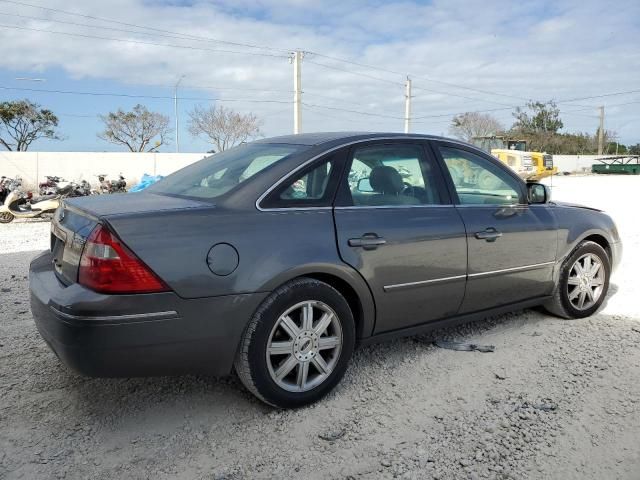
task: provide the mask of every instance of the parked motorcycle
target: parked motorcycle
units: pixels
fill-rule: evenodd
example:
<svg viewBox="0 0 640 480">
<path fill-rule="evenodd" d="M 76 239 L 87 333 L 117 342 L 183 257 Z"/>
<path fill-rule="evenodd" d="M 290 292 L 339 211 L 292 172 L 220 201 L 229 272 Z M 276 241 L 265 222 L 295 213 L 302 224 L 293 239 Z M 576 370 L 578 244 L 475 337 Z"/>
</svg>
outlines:
<svg viewBox="0 0 640 480">
<path fill-rule="evenodd" d="M 0 204 L 4 203 L 4 201 L 9 193 L 8 185 L 10 179 L 7 179 L 7 177 L 3 176 L 1 177 L 0 178 Z"/>
<path fill-rule="evenodd" d="M 118 180 L 107 180 L 107 174 L 99 174 L 97 176 L 100 183 L 100 193 L 104 194 L 106 193 L 110 194 L 115 193 L 126 193 L 126 181 L 124 176 L 121 173 Z"/>
<path fill-rule="evenodd" d="M 8 223 L 14 220 L 14 218 L 33 218 L 40 217 L 46 214 L 53 214 L 60 204 L 61 195 L 50 195 L 35 197 L 20 190 L 21 183 L 21 179 L 17 178 L 13 179 L 9 179 L 9 182 L 3 181 L 8 191 L 3 203 L 0 206 L 0 223 Z"/>
<path fill-rule="evenodd" d="M 83 180 L 78 184 L 74 183 L 74 187 L 72 192 L 69 196 L 77 197 L 80 196 L 87 196 L 92 194 L 92 190 L 91 186 L 88 181 Z"/>
<path fill-rule="evenodd" d="M 45 176 L 46 180 L 47 181 L 39 183 L 39 195 L 47 195 L 54 194 L 58 188 L 62 188 L 70 183 L 65 180 L 61 177 L 55 176 Z"/>
<path fill-rule="evenodd" d="M 46 181 L 39 184 L 39 192 L 41 196 L 46 195 L 61 195 L 75 197 L 89 195 L 91 194 L 91 185 L 85 180 L 83 180 L 79 183 L 69 181 L 57 176 L 46 176 Z"/>
</svg>

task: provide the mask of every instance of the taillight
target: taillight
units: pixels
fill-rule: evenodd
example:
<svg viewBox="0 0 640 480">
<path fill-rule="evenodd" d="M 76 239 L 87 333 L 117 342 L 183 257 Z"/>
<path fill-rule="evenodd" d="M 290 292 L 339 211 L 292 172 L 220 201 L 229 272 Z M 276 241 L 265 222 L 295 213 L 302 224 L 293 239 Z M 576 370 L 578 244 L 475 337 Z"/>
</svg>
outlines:
<svg viewBox="0 0 640 480">
<path fill-rule="evenodd" d="M 115 236 L 105 226 L 97 225 L 90 234 L 85 244 L 81 258 L 78 276 L 78 283 L 97 292 L 116 294 L 165 292 L 169 290 L 166 284 L 160 279 Z"/>
</svg>

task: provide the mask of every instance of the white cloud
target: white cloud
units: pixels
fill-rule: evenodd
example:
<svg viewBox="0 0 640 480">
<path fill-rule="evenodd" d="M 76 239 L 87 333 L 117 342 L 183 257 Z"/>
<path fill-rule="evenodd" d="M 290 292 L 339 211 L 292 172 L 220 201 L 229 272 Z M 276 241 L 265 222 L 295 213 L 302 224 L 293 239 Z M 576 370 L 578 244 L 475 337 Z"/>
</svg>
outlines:
<svg viewBox="0 0 640 480">
<path fill-rule="evenodd" d="M 640 3 L 632 0 L 605 4 L 593 0 L 583 1 L 535 2 L 436 0 L 429 4 L 405 1 L 385 2 L 227 0 L 220 2 L 172 2 L 49 0 L 45 6 L 198 36 L 275 47 L 284 51 L 299 48 L 415 75 L 414 115 L 422 116 L 470 110 L 483 110 L 522 103 L 516 99 L 485 94 L 428 81 L 422 77 L 525 98 L 564 99 L 640 88 L 640 52 L 638 48 Z M 252 91 L 292 89 L 292 69 L 286 59 L 164 47 L 0 28 L 0 54 L 4 69 L 41 71 L 50 68 L 63 68 L 72 78 L 103 79 L 135 85 L 172 85 L 181 74 L 186 75 L 185 85 L 247 89 L 203 92 L 203 96 L 291 101 L 291 94 Z M 304 102 L 399 117 L 403 116 L 403 77 L 307 55 L 303 68 Z M 0 24 L 213 49 L 260 52 L 239 46 L 167 38 L 157 35 L 143 35 L 0 15 Z M 403 121 L 316 108 L 306 108 L 303 115 L 304 130 L 362 129 L 367 130 L 401 130 Z M 618 131 L 623 142 L 640 142 L 639 104 L 607 108 L 607 127 Z M 231 103 L 239 110 L 265 115 L 266 134 L 289 133 L 292 121 L 286 104 Z M 2 12 L 133 30 L 129 27 L 84 19 L 0 2 Z M 581 107 L 563 105 L 565 125 L 569 130 L 596 130 L 595 110 L 568 113 Z M 415 130 L 446 134 L 449 117 L 437 117 L 415 124 Z M 583 106 L 612 105 L 640 99 L 640 94 L 575 102 Z M 312 61 L 395 81 L 394 85 L 322 67 Z M 509 125 L 510 110 L 495 112 L 497 117 Z M 446 95 L 453 94 L 478 99 L 472 100 Z M 84 100 L 78 97 L 78 111 Z"/>
</svg>

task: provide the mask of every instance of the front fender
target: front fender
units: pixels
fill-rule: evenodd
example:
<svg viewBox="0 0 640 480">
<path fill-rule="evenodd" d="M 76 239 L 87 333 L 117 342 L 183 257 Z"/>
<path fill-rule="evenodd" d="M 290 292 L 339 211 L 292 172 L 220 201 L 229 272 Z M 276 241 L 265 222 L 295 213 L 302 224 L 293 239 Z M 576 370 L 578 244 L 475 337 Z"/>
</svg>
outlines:
<svg viewBox="0 0 640 480">
<path fill-rule="evenodd" d="M 620 263 L 621 243 L 617 228 L 610 216 L 600 211 L 567 205 L 554 207 L 554 212 L 558 221 L 558 252 L 557 265 L 560 266 L 579 244 L 587 238 L 597 236 L 603 239 L 609 247 L 613 268 Z"/>
</svg>

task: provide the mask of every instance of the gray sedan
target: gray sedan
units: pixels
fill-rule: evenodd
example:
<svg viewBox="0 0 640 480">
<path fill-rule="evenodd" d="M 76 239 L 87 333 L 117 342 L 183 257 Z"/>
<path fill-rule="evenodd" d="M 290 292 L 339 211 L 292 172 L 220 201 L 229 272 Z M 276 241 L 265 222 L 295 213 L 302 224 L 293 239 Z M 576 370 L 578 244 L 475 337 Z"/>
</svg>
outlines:
<svg viewBox="0 0 640 480">
<path fill-rule="evenodd" d="M 223 375 L 235 370 L 246 387 L 260 399 L 278 407 L 296 407 L 318 400 L 341 380 L 356 345 L 424 332 L 429 329 L 538 305 L 565 319 L 591 316 L 605 299 L 612 270 L 621 258 L 621 242 L 612 218 L 595 209 L 550 201 L 546 186 L 526 183 L 498 160 L 467 144 L 443 138 L 419 135 L 326 133 L 289 136 L 261 140 L 210 156 L 173 174 L 141 193 L 68 199 L 56 213 L 51 229 L 51 248 L 34 259 L 30 267 L 31 309 L 41 335 L 64 363 L 85 375 L 110 377 L 198 373 Z"/>
</svg>

